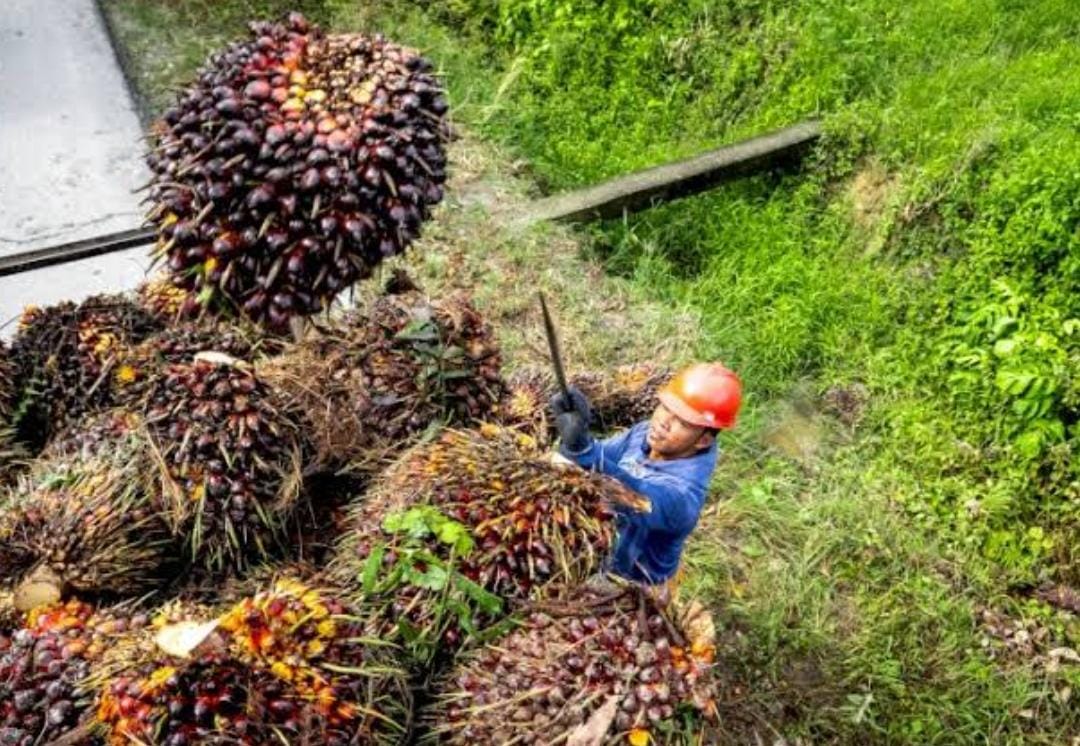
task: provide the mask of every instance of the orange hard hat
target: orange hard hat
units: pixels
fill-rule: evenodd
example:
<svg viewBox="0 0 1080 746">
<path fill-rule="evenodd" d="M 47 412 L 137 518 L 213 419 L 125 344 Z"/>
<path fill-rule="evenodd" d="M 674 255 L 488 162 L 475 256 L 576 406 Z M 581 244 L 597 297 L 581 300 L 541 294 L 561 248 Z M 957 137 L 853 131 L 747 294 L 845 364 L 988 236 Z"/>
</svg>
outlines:
<svg viewBox="0 0 1080 746">
<path fill-rule="evenodd" d="M 736 374 L 720 363 L 697 363 L 681 371 L 657 393 L 662 404 L 683 420 L 702 427 L 726 429 L 734 426 L 741 401 L 741 384 Z"/>
</svg>

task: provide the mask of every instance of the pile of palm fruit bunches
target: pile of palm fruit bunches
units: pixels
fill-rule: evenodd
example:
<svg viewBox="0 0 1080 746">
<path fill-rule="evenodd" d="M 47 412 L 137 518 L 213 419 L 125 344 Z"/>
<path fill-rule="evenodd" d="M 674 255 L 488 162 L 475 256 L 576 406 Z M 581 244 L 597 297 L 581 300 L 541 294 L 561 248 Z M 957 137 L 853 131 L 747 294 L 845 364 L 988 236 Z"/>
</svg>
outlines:
<svg viewBox="0 0 1080 746">
<path fill-rule="evenodd" d="M 10 343 L 0 344 L 0 744 L 243 744 L 568 743 L 598 732 L 588 743 L 676 743 L 710 710 L 710 644 L 694 640 L 646 594 L 630 586 L 590 586 L 614 540 L 615 511 L 649 511 L 648 503 L 607 478 L 551 460 L 551 431 L 543 414 L 555 383 L 534 369 L 505 376 L 494 331 L 463 294 L 432 300 L 402 276 L 343 310 L 332 299 L 410 243 L 442 191 L 447 104 L 426 60 L 379 37 L 325 35 L 294 13 L 280 23 L 252 23 L 250 38 L 213 57 L 165 117 L 149 160 L 155 177 L 150 196 L 166 272 L 133 292 L 26 309 Z M 647 415 L 663 371 L 645 367 L 575 378 L 594 398 L 600 430 L 622 428 Z"/>
</svg>

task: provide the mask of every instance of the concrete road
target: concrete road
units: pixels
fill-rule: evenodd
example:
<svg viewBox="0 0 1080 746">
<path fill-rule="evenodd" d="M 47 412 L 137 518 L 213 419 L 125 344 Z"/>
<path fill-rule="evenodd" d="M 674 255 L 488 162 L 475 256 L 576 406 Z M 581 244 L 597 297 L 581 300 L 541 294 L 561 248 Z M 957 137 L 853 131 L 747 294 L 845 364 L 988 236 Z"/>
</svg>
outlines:
<svg viewBox="0 0 1080 746">
<path fill-rule="evenodd" d="M 1 0 L 0 5 L 0 254 L 10 254 L 140 226 L 143 209 L 133 191 L 150 178 L 142 160 L 142 129 L 94 0 Z M 142 279 L 146 263 L 143 248 L 115 256 L 99 258 L 26 274 L 0 278 L 0 325 L 18 313 L 23 303 L 31 301 L 42 304 L 66 298 L 77 299 L 96 292 L 131 288 Z"/>
</svg>

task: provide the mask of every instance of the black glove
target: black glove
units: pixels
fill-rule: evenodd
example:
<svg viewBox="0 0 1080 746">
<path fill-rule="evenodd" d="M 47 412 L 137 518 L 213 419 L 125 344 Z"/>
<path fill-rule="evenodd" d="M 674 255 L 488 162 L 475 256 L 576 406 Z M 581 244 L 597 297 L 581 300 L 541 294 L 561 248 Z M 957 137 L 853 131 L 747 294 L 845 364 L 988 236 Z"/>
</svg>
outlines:
<svg viewBox="0 0 1080 746">
<path fill-rule="evenodd" d="M 591 410 L 588 400 L 582 392 L 575 387 L 570 387 L 566 394 L 559 393 L 551 398 L 550 405 L 561 441 L 560 452 L 568 456 L 577 455 L 585 451 L 590 445 L 589 425 L 591 421 Z"/>
</svg>

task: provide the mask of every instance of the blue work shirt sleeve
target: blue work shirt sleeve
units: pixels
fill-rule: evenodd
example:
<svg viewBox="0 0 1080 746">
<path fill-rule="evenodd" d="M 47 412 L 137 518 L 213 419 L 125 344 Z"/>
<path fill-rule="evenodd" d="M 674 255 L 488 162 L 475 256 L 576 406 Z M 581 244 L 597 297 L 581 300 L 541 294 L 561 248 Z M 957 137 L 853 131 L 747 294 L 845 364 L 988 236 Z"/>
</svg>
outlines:
<svg viewBox="0 0 1080 746">
<path fill-rule="evenodd" d="M 636 429 L 646 425 L 640 424 L 634 427 L 601 441 L 591 439 L 588 447 L 579 453 L 569 453 L 564 450 L 560 452 L 584 468 L 603 471 L 603 464 L 608 463 L 616 464 L 624 455 L 631 437 Z"/>
<path fill-rule="evenodd" d="M 675 476 L 654 471 L 646 477 L 639 477 L 620 467 L 620 461 L 625 453 L 629 442 L 637 430 L 648 428 L 648 423 L 641 423 L 633 428 L 603 441 L 594 440 L 584 452 L 571 456 L 579 465 L 613 477 L 630 489 L 649 499 L 652 508 L 649 513 L 641 513 L 615 506 L 628 522 L 652 530 L 679 533 L 692 527 L 698 518 L 695 502 L 687 499 L 688 495 L 699 497 L 703 490 Z"/>
</svg>

